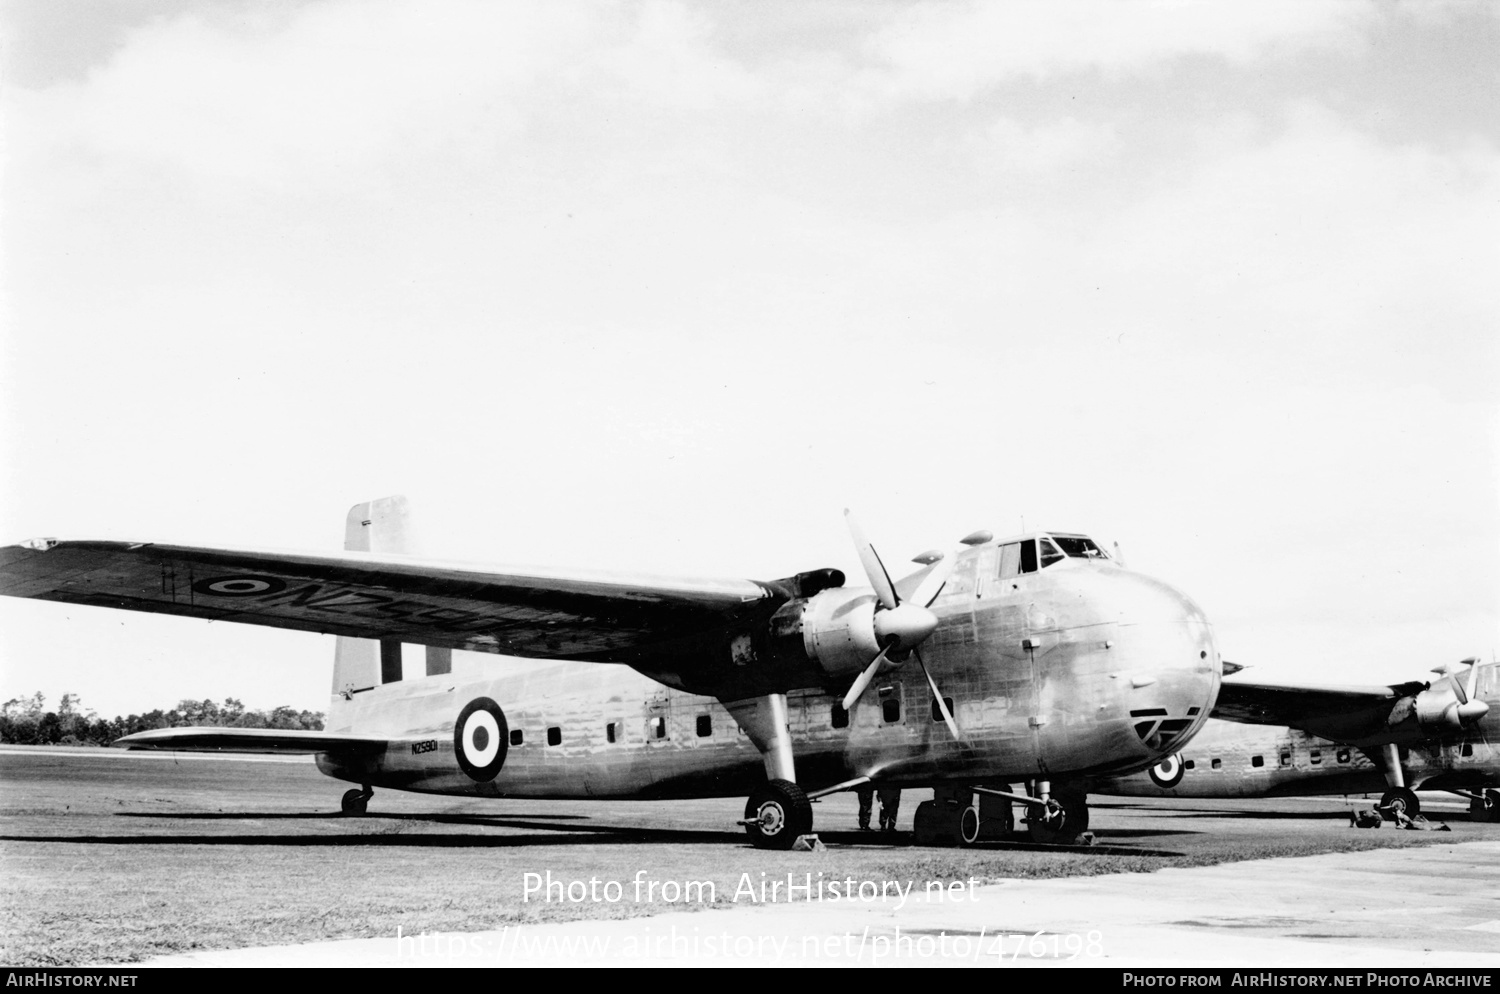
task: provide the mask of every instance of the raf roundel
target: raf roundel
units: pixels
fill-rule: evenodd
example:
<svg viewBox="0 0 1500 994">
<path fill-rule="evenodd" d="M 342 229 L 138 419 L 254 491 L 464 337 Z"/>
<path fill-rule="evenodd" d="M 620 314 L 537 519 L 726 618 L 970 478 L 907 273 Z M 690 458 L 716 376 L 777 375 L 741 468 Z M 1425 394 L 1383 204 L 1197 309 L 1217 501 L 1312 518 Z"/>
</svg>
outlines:
<svg viewBox="0 0 1500 994">
<path fill-rule="evenodd" d="M 191 586 L 196 593 L 205 595 L 239 597 L 275 593 L 285 589 L 286 583 L 278 578 L 259 575 L 229 575 L 199 580 Z"/>
<path fill-rule="evenodd" d="M 490 698 L 479 698 L 472 701 L 461 711 L 455 724 L 454 737 L 455 755 L 460 766 L 469 777 L 478 782 L 488 782 L 496 777 L 504 763 L 509 745 L 508 723 L 500 707 Z"/>
<path fill-rule="evenodd" d="M 1172 754 L 1156 765 L 1149 769 L 1148 774 L 1151 780 L 1159 787 L 1166 789 L 1174 787 L 1182 780 L 1184 773 L 1184 765 L 1180 754 Z"/>
</svg>

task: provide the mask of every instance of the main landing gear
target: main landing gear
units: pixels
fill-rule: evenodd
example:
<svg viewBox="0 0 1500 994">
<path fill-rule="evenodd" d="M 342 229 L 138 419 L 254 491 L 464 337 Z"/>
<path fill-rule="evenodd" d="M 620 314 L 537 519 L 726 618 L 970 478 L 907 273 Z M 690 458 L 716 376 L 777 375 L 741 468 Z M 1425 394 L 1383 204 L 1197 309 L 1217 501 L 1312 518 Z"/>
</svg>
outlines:
<svg viewBox="0 0 1500 994">
<path fill-rule="evenodd" d="M 761 751 L 768 781 L 756 789 L 748 798 L 742 823 L 756 849 L 790 850 L 800 837 L 811 834 L 813 821 L 811 802 L 805 791 L 796 782 L 785 694 L 772 694 L 726 704 L 736 721 Z"/>
<path fill-rule="evenodd" d="M 1021 794 L 981 787 L 935 788 L 933 800 L 922 802 L 917 808 L 914 819 L 914 837 L 919 846 L 971 846 L 981 842 L 1009 840 L 1015 828 L 1013 807 L 1018 804 L 1025 808 L 1024 822 L 1031 841 L 1049 845 L 1070 845 L 1087 844 L 1092 840 L 1087 834 L 1089 815 L 1085 791 L 1066 785 L 1053 790 L 1045 781 L 1028 785 L 1030 793 Z"/>
<path fill-rule="evenodd" d="M 1420 803 L 1414 792 L 1407 787 L 1398 747 L 1394 744 L 1387 743 L 1382 747 L 1384 774 L 1389 789 L 1383 795 L 1377 809 L 1386 821 L 1395 822 L 1399 827 L 1404 826 L 1403 819 L 1415 819 L 1420 813 Z"/>
<path fill-rule="evenodd" d="M 1378 809 L 1385 820 L 1400 823 L 1402 818 L 1413 819 L 1420 813 L 1420 802 L 1415 793 L 1407 787 L 1397 786 L 1387 790 L 1382 797 Z"/>
<path fill-rule="evenodd" d="M 811 832 L 813 817 L 811 803 L 802 788 L 790 781 L 777 779 L 767 782 L 751 794 L 746 804 L 744 824 L 754 847 L 764 849 L 783 850 L 790 849 L 798 838 Z"/>
<path fill-rule="evenodd" d="M 350 789 L 341 798 L 341 810 L 344 815 L 353 816 L 360 816 L 366 813 L 368 801 L 373 795 L 373 789 L 368 785 L 363 785 L 361 789 Z"/>
<path fill-rule="evenodd" d="M 1500 822 L 1500 790 L 1487 789 L 1481 794 L 1477 793 L 1470 796 L 1470 816 L 1472 821 L 1493 823 Z"/>
</svg>

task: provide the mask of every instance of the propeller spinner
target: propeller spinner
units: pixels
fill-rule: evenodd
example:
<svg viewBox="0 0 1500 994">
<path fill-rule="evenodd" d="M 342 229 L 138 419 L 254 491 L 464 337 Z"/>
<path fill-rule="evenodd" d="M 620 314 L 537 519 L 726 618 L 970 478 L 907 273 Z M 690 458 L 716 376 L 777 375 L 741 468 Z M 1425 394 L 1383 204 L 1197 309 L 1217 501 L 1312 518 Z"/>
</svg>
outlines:
<svg viewBox="0 0 1500 994">
<path fill-rule="evenodd" d="M 935 562 L 931 570 L 907 600 L 903 602 L 873 546 L 867 539 L 850 511 L 845 509 L 846 521 L 861 562 L 877 598 L 878 607 L 874 614 L 873 625 L 877 642 L 881 647 L 877 656 L 859 673 L 843 699 L 842 706 L 847 710 L 853 707 L 883 666 L 897 666 L 909 656 L 915 658 L 927 681 L 945 723 L 955 739 L 960 738 L 960 731 L 917 647 L 937 628 L 938 618 L 928 609 L 946 582 L 955 564 L 956 557 L 950 553 Z"/>
</svg>

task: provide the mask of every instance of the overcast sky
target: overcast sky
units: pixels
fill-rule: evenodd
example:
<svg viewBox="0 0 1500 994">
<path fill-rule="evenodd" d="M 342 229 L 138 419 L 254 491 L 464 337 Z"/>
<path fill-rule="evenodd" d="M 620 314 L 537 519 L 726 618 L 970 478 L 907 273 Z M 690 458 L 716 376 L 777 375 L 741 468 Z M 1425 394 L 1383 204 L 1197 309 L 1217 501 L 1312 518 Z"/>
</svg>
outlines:
<svg viewBox="0 0 1500 994">
<path fill-rule="evenodd" d="M 849 505 L 890 561 L 949 544 L 976 528 L 1085 530 L 1201 602 L 1226 654 L 1263 679 L 1402 680 L 1500 645 L 1500 22 L 1492 3 L 798 3 L 164 2 L 3 0 L 4 254 L 0 543 L 42 535 L 335 550 L 350 504 L 394 492 L 413 499 L 430 553 L 471 560 L 765 579 L 830 565 L 861 575 L 840 514 Z M 9 599 L 0 604 L 0 697 L 73 691 L 106 716 L 206 697 L 322 709 L 328 696 L 332 638 Z"/>
</svg>

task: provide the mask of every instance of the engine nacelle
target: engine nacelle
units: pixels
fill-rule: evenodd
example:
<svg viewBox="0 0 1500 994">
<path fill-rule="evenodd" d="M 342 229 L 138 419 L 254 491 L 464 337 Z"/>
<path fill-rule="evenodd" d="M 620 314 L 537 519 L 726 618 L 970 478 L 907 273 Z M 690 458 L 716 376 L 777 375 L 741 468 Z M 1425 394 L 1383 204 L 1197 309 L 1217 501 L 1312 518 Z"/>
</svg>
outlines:
<svg viewBox="0 0 1500 994">
<path fill-rule="evenodd" d="M 877 605 L 875 595 L 869 590 L 826 589 L 804 602 L 800 620 L 804 653 L 825 673 L 837 679 L 850 679 L 865 669 L 881 650 L 876 634 L 875 615 Z"/>
<path fill-rule="evenodd" d="M 1461 703 L 1457 694 L 1447 683 L 1440 683 L 1399 702 L 1393 710 L 1388 723 L 1393 727 L 1414 721 L 1420 733 L 1426 736 L 1438 736 L 1456 733 L 1488 712 L 1488 705 L 1478 700 Z"/>
</svg>

